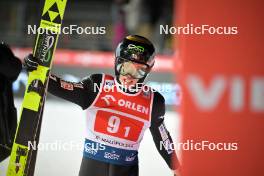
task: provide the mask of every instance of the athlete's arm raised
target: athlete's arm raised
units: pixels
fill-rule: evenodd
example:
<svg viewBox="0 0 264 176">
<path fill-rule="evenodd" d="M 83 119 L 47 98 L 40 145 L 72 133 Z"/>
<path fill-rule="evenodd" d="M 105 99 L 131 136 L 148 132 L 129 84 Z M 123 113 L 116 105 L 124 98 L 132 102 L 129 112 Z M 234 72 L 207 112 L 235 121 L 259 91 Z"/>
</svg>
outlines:
<svg viewBox="0 0 264 176">
<path fill-rule="evenodd" d="M 155 91 L 154 95 L 152 111 L 152 116 L 150 130 L 157 149 L 163 158 L 171 169 L 174 170 L 178 169 L 179 165 L 179 162 L 175 151 L 171 149 L 172 144 L 173 142 L 171 137 L 165 126 L 164 122 L 165 108 L 165 101 L 163 97 L 160 93 L 156 92 Z"/>
<path fill-rule="evenodd" d="M 102 74 L 93 74 L 76 83 L 72 82 L 66 81 L 54 75 L 51 75 L 49 80 L 48 91 L 52 94 L 56 96 L 64 99 L 74 103 L 82 107 L 82 109 L 87 109 L 93 102 L 97 95 L 99 91 L 98 86 L 99 88 L 102 78 Z"/>
<path fill-rule="evenodd" d="M 50 75 L 49 80 L 48 91 L 52 94 L 58 97 L 62 98 L 66 100 L 74 103 L 80 106 L 84 109 L 88 108 L 92 103 L 96 97 L 97 94 L 99 90 L 97 87 L 99 87 L 102 80 L 102 74 L 93 74 L 83 79 L 82 81 L 78 82 L 70 82 L 62 79 L 54 75 Z M 32 71 L 37 69 L 38 63 L 38 59 L 31 54 L 26 57 L 25 56 L 24 62 L 23 64 L 27 71 Z"/>
</svg>

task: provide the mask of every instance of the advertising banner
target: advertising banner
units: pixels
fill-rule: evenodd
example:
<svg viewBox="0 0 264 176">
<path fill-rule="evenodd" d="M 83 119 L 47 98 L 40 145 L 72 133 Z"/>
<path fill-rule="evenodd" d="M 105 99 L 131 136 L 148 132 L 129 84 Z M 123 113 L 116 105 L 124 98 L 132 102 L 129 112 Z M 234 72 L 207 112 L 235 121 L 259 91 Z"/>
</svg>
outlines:
<svg viewBox="0 0 264 176">
<path fill-rule="evenodd" d="M 264 145 L 263 135 L 264 131 L 264 63 L 263 41 L 264 39 L 263 30 L 263 2 L 258 0 L 248 1 L 229 0 L 213 1 L 203 1 L 202 5 L 199 1 L 185 0 L 180 0 L 177 5 L 178 12 L 175 24 L 187 26 L 185 31 L 181 31 L 179 39 L 180 47 L 180 58 L 183 62 L 183 67 L 180 80 L 183 87 L 183 102 L 181 109 L 183 123 L 182 142 L 190 142 L 182 150 L 182 164 L 183 176 L 203 176 L 207 175 L 222 176 L 231 176 L 264 175 L 263 149 Z M 177 69 L 174 73 L 178 73 Z"/>
</svg>

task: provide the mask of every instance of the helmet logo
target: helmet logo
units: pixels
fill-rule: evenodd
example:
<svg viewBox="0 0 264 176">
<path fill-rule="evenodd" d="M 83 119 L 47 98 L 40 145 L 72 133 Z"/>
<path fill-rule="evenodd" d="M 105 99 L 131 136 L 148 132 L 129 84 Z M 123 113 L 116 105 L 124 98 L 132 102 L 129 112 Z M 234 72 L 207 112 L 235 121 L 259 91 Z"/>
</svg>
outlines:
<svg viewBox="0 0 264 176">
<path fill-rule="evenodd" d="M 140 46 L 137 46 L 133 44 L 129 44 L 128 47 L 128 51 L 132 53 L 143 53 L 144 51 L 144 47 Z"/>
</svg>

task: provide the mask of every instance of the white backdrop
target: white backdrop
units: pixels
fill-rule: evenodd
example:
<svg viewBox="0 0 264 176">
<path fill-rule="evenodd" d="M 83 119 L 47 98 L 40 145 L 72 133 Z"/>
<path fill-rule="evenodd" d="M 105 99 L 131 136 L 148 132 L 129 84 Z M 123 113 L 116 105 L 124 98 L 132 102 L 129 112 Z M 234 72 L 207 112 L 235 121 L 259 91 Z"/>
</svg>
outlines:
<svg viewBox="0 0 264 176">
<path fill-rule="evenodd" d="M 77 176 L 82 156 L 82 147 L 84 140 L 85 111 L 82 111 L 81 108 L 76 105 L 63 101 L 52 101 L 47 100 L 45 108 L 43 121 L 42 125 L 39 150 L 35 172 L 35 176 L 55 176 L 59 175 L 68 176 Z M 140 176 L 147 176 L 151 175 L 156 176 L 171 176 L 173 175 L 162 158 L 157 151 L 149 130 L 147 130 L 142 142 L 139 150 Z M 177 142 L 179 138 L 179 132 L 178 134 L 180 124 L 179 117 L 176 113 L 171 111 L 166 113 L 165 119 L 165 123 L 173 138 Z M 0 176 L 5 176 L 9 158 L 0 164 Z M 21 100 L 15 100 L 16 107 L 18 107 L 18 111 L 20 111 Z M 70 148 L 71 143 L 75 145 L 75 147 Z"/>
</svg>

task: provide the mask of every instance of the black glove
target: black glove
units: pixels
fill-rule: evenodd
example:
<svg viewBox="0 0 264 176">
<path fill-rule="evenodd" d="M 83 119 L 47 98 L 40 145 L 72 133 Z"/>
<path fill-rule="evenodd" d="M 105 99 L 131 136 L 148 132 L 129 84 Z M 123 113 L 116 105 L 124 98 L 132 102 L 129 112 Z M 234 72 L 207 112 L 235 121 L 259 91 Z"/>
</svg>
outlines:
<svg viewBox="0 0 264 176">
<path fill-rule="evenodd" d="M 39 64 L 38 65 L 38 60 L 37 58 L 32 55 L 34 54 L 30 54 L 24 58 L 24 62 L 23 65 L 25 69 L 29 72 L 36 70 Z"/>
</svg>

